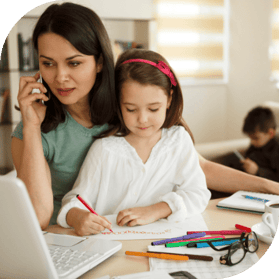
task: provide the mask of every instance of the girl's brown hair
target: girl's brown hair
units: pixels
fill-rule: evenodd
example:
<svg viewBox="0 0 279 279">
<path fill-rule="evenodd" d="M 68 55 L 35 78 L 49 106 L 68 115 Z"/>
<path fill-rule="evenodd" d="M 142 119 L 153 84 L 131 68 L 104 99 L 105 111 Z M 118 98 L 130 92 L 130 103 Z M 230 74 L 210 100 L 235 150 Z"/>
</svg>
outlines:
<svg viewBox="0 0 279 279">
<path fill-rule="evenodd" d="M 102 136 L 114 135 L 121 136 L 125 136 L 129 134 L 129 131 L 124 123 L 120 107 L 121 91 L 123 84 L 128 81 L 135 81 L 142 85 L 154 85 L 158 86 L 164 90 L 168 97 L 172 98 L 171 104 L 166 113 L 166 118 L 162 128 L 169 128 L 175 125 L 182 126 L 187 130 L 194 143 L 194 139 L 191 131 L 182 116 L 183 106 L 183 100 L 182 91 L 174 72 L 165 59 L 159 54 L 150 50 L 136 49 L 130 49 L 120 55 L 116 63 L 115 70 L 115 91 L 118 104 L 117 109 L 118 119 L 114 124 L 113 128 Z M 135 62 L 124 64 L 121 63 L 131 59 L 145 59 L 156 63 L 162 61 L 168 65 L 172 72 L 177 83 L 177 86 L 172 86 L 171 82 L 168 76 L 155 67 L 149 64 L 141 62 Z M 171 94 L 171 90 L 173 90 L 172 96 Z"/>
</svg>

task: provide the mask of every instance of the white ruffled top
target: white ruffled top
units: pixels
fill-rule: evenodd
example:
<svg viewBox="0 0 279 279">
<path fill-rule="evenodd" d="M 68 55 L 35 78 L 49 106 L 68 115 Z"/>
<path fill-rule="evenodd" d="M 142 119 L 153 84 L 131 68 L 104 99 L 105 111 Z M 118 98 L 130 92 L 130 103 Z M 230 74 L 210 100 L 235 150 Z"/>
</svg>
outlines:
<svg viewBox="0 0 279 279">
<path fill-rule="evenodd" d="M 138 155 L 134 147 L 129 144 L 124 137 L 119 137 L 113 136 L 97 140 L 92 145 L 82 166 L 78 177 L 73 188 L 62 200 L 62 206 L 57 219 L 57 223 L 62 226 L 67 228 L 69 227 L 66 221 L 67 212 L 74 207 L 86 209 L 82 203 L 76 197 L 77 193 L 100 215 L 105 215 L 116 214 L 120 211 L 127 208 L 148 206 L 163 201 L 167 203 L 173 212 L 167 219 L 170 221 L 180 221 L 195 214 L 198 214 L 204 211 L 210 198 L 210 192 L 207 188 L 205 176 L 199 164 L 198 156 L 188 132 L 182 126 L 174 126 L 168 129 L 162 129 L 162 134 L 161 138 L 153 148 L 147 162 L 143 163 L 141 159 Z"/>
</svg>

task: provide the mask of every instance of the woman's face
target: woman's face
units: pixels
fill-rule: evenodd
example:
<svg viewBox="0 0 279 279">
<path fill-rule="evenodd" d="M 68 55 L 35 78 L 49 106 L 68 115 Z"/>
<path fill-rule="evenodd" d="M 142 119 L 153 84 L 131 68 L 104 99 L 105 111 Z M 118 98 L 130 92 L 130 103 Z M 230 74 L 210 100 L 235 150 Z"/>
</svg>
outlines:
<svg viewBox="0 0 279 279">
<path fill-rule="evenodd" d="M 53 93 L 60 101 L 62 103 L 67 106 L 88 104 L 88 95 L 95 82 L 97 73 L 102 70 L 102 64 L 97 65 L 94 56 L 85 55 L 81 53 L 68 41 L 64 38 L 54 33 L 46 33 L 38 37 L 38 48 L 40 72 L 44 80 L 48 85 Z"/>
</svg>

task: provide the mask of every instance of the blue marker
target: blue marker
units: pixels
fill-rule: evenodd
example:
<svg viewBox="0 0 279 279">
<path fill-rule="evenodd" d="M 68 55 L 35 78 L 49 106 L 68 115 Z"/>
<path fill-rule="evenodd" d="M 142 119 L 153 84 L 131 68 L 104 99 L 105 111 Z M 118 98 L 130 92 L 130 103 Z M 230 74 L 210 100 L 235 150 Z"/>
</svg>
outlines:
<svg viewBox="0 0 279 279">
<path fill-rule="evenodd" d="M 237 241 L 239 241 L 239 239 L 235 239 L 231 240 L 226 240 L 218 242 L 213 242 L 211 243 L 215 246 L 219 246 L 228 245 L 233 243 Z M 209 244 L 205 243 L 197 243 L 196 246 L 196 248 L 201 248 L 210 247 Z"/>
<path fill-rule="evenodd" d="M 203 237 L 207 234 L 204 232 L 200 232 L 202 233 L 196 233 L 188 235 L 181 236 L 181 237 L 165 239 L 164 240 L 156 241 L 152 242 L 151 245 L 159 245 L 171 242 L 175 242 L 176 241 L 190 239 Z"/>
<path fill-rule="evenodd" d="M 269 200 L 260 198 L 247 195 L 242 195 L 244 198 L 252 200 L 267 203 L 265 202 L 269 202 Z"/>
</svg>

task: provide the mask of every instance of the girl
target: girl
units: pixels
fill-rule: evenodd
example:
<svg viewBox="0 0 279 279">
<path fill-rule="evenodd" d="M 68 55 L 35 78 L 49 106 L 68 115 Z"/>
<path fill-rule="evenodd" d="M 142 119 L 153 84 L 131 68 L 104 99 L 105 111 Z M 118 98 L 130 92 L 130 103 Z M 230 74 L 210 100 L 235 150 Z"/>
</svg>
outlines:
<svg viewBox="0 0 279 279">
<path fill-rule="evenodd" d="M 173 221 L 179 221 L 195 214 L 201 213 L 205 209 L 210 198 L 210 193 L 206 185 L 205 177 L 200 167 L 198 156 L 194 148 L 190 131 L 182 118 L 182 112 L 183 102 L 181 89 L 173 72 L 163 57 L 153 51 L 132 49 L 121 55 L 116 63 L 116 93 L 118 101 L 118 121 L 113 128 L 94 143 L 90 149 L 74 187 L 62 200 L 62 207 L 57 220 L 58 224 L 64 227 L 74 227 L 77 234 L 86 235 L 99 233 L 102 229 L 95 221 L 94 215 L 85 210 L 82 204 L 75 198 L 78 193 L 101 215 L 105 215 L 118 213 L 117 220 L 118 225 L 122 226 L 126 224 L 130 226 L 147 224 L 163 218 Z"/>
<path fill-rule="evenodd" d="M 71 190 L 76 179 L 82 163 L 95 137 L 108 128 L 107 124 L 112 120 L 116 104 L 114 89 L 114 66 L 111 45 L 105 29 L 99 17 L 91 10 L 82 6 L 71 3 L 65 3 L 61 5 L 54 4 L 47 8 L 38 21 L 33 33 L 33 43 L 38 52 L 40 73 L 44 83 L 38 83 L 39 73 L 32 77 L 22 77 L 20 81 L 18 100 L 22 116 L 22 120 L 13 133 L 12 146 L 13 161 L 19 178 L 23 180 L 27 188 L 41 226 L 44 230 L 49 224 L 55 224 L 58 212 L 61 206 L 62 197 Z M 98 217 L 96 221 L 102 227 L 111 228 L 110 224 L 102 218 Z M 47 94 L 31 93 L 33 88 L 38 88 L 42 92 Z M 35 102 L 42 99 L 46 104 Z"/>
</svg>

